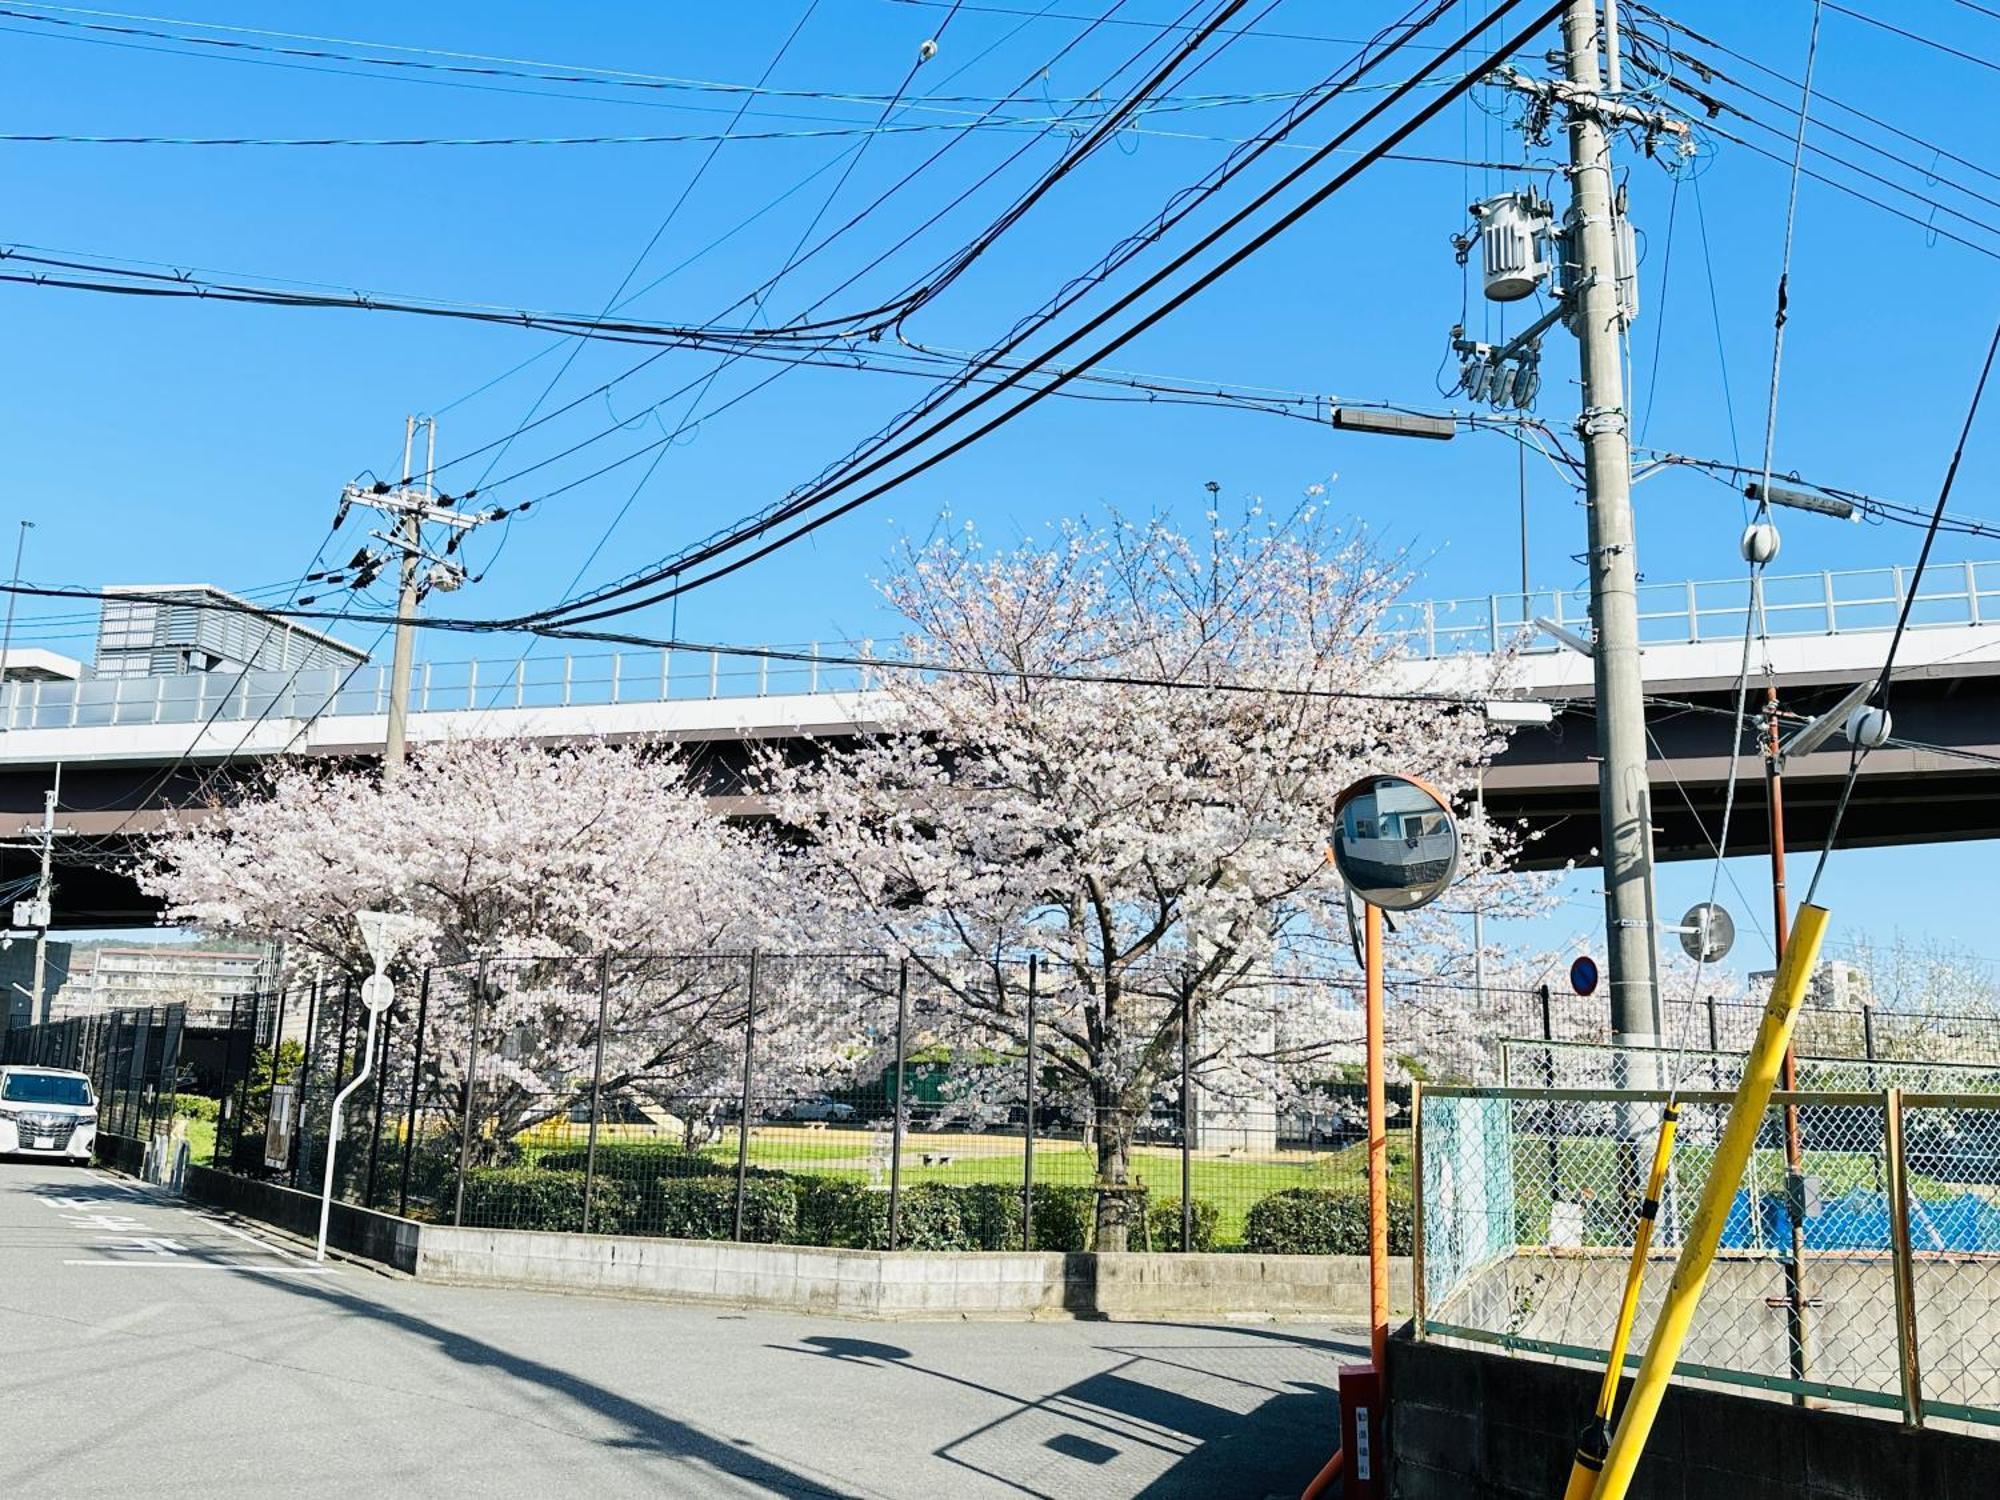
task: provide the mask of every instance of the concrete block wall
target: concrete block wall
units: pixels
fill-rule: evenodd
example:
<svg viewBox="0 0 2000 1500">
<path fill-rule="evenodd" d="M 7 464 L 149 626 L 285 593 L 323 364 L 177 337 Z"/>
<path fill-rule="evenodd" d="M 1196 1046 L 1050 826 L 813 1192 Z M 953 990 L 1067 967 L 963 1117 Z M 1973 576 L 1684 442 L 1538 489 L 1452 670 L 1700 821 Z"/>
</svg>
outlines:
<svg viewBox="0 0 2000 1500">
<path fill-rule="evenodd" d="M 1907 1430 L 1893 1419 L 1795 1407 L 1784 1401 L 1677 1385 L 1669 1391 L 1631 1493 L 1631 1500 L 1979 1500 L 2000 1495 L 2000 1439 L 1929 1429 Z M 1391 1342 L 1389 1456 L 1392 1500 L 1544 1500 L 1563 1491 L 1579 1430 L 1594 1401 L 1598 1376 L 1586 1369 L 1399 1336 Z"/>
<path fill-rule="evenodd" d="M 1359 1319 L 1367 1312 L 1368 1274 L 1365 1257 L 1237 1255 L 893 1252 L 450 1227 L 335 1203 L 328 1232 L 333 1247 L 435 1282 L 648 1297 L 687 1303 L 817 1313 L 865 1319 L 1091 1317 L 1132 1320 L 1313 1318 Z M 185 1185 L 188 1197 L 311 1237 L 317 1233 L 319 1199 L 313 1194 L 192 1165 Z M 1398 1315 L 1410 1310 L 1410 1262 L 1397 1259 L 1391 1266 L 1391 1302 Z"/>
</svg>

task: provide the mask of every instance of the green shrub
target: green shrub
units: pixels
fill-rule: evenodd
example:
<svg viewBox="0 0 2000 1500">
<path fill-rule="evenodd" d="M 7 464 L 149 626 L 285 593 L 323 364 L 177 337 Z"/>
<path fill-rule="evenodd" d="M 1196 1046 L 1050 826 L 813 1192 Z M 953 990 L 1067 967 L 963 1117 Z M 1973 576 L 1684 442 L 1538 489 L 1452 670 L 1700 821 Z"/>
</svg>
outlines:
<svg viewBox="0 0 2000 1500">
<path fill-rule="evenodd" d="M 212 1122 L 217 1121 L 219 1110 L 219 1100 L 210 1097 L 190 1094 L 177 1094 L 174 1098 L 173 1112 L 176 1117 Z"/>
<path fill-rule="evenodd" d="M 575 1232 L 582 1226 L 585 1175 L 580 1172 L 553 1172 L 533 1167 L 474 1168 L 466 1173 L 464 1223 L 480 1227 Z M 631 1185 L 615 1179 L 600 1179 L 593 1185 L 591 1229 L 600 1233 L 633 1233 L 638 1219 Z"/>
<path fill-rule="evenodd" d="M 796 1179 L 797 1215 L 794 1233 L 796 1244 L 844 1248 L 878 1248 L 886 1243 L 887 1193 L 848 1179 L 809 1176 Z"/>
<path fill-rule="evenodd" d="M 1092 1185 L 1037 1186 L 1033 1195 L 1033 1230 L 1035 1250 L 1077 1253 L 1090 1249 L 1094 1240 L 1097 1193 Z"/>
<path fill-rule="evenodd" d="M 1176 1197 L 1152 1202 L 1147 1212 L 1139 1248 L 1155 1251 L 1177 1252 L 1187 1248 L 1195 1252 L 1205 1252 L 1214 1250 L 1219 1213 L 1214 1204 L 1198 1199 L 1193 1202 L 1192 1245 L 1185 1248 L 1182 1243 L 1181 1201 Z"/>
<path fill-rule="evenodd" d="M 1021 1250 L 1021 1190 L 1017 1185 L 997 1183 L 967 1184 L 954 1189 L 966 1249 L 985 1251 Z"/>
<path fill-rule="evenodd" d="M 595 1175 L 648 1184 L 662 1178 L 691 1178 L 728 1173 L 733 1175 L 734 1167 L 697 1152 L 682 1150 L 678 1145 L 656 1142 L 600 1142 L 596 1154 Z M 590 1157 L 587 1146 L 543 1151 L 536 1163 L 545 1170 L 585 1172 Z"/>
<path fill-rule="evenodd" d="M 889 1192 L 847 1179 L 803 1176 L 794 1180 L 799 1206 L 794 1242 L 803 1245 L 845 1248 L 885 1249 L 889 1240 Z M 966 1230 L 962 1210 L 967 1188 L 944 1184 L 920 1183 L 903 1188 L 898 1209 L 898 1250 L 965 1250 L 983 1248 Z"/>
<path fill-rule="evenodd" d="M 737 1182 L 731 1177 L 660 1178 L 647 1196 L 636 1232 L 691 1239 L 731 1239 Z M 745 1182 L 743 1240 L 755 1243 L 796 1243 L 799 1195 L 793 1182 L 760 1178 Z"/>
<path fill-rule="evenodd" d="M 1368 1253 L 1368 1200 L 1365 1188 L 1349 1187 L 1336 1189 L 1292 1188 L 1273 1193 L 1252 1206 L 1245 1220 L 1244 1247 L 1248 1252 L 1275 1254 L 1337 1254 L 1360 1255 Z M 1388 1251 L 1393 1255 L 1410 1255 L 1413 1246 L 1412 1207 L 1407 1193 L 1392 1190 L 1389 1197 Z"/>
<path fill-rule="evenodd" d="M 926 1183 L 904 1188 L 899 1206 L 898 1248 L 905 1250 L 967 1250 L 978 1248 L 967 1238 L 960 1207 L 966 1190 L 943 1184 Z M 886 1244 L 886 1227 L 882 1243 Z"/>
</svg>

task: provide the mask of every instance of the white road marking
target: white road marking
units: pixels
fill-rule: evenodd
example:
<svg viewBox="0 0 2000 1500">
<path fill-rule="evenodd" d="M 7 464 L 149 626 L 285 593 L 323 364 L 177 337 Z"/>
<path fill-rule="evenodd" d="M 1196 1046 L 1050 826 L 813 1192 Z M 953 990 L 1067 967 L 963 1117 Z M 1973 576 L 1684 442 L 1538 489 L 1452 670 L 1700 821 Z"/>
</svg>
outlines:
<svg viewBox="0 0 2000 1500">
<path fill-rule="evenodd" d="M 66 1266 L 90 1266 L 152 1269 L 157 1270 L 197 1270 L 228 1271 L 260 1275 L 304 1274 L 309 1275 L 339 1275 L 335 1268 L 312 1266 L 275 1266 L 178 1260 L 150 1257 L 130 1260 L 100 1259 L 95 1260 L 71 1259 L 61 1262 Z"/>
<path fill-rule="evenodd" d="M 302 1259 L 272 1242 L 223 1222 L 189 1209 L 184 1211 L 196 1218 L 206 1226 L 237 1237 L 283 1258 L 296 1261 Z"/>
</svg>

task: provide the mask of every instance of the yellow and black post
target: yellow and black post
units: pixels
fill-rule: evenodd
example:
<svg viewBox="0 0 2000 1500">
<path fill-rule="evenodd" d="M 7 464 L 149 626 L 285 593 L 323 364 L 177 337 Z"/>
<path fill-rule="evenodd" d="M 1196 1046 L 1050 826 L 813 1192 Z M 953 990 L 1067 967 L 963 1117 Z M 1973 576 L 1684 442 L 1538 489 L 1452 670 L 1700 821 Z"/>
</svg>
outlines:
<svg viewBox="0 0 2000 1500">
<path fill-rule="evenodd" d="M 1606 1366 L 1593 1415 L 1581 1434 L 1563 1500 L 1590 1500 L 1609 1451 L 1611 1439 L 1611 1417 L 1640 1300 L 1650 1244 L 1664 1193 L 1678 1117 L 1678 1104 L 1670 1097 L 1663 1111 L 1659 1135 L 1635 1231 L 1635 1241 Z"/>
</svg>

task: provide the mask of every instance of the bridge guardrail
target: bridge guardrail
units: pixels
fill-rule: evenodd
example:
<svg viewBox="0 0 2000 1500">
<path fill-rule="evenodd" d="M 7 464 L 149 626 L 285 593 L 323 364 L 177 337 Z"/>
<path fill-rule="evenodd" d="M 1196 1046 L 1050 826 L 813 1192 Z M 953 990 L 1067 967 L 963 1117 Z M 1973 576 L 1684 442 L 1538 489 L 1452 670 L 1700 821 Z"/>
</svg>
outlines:
<svg viewBox="0 0 2000 1500">
<path fill-rule="evenodd" d="M 796 660 L 717 650 L 656 650 L 418 663 L 411 696 L 413 713 L 592 707 L 867 690 L 876 670 L 851 664 L 869 645 L 843 642 L 775 648 L 801 656 Z M 277 721 L 387 714 L 389 672 L 386 664 L 357 667 L 0 683 L 0 727 L 7 730 Z M 1573 588 L 1397 604 L 1388 610 L 1379 628 L 1417 658 L 1518 648 L 1536 654 L 1563 649 L 1535 624 L 1542 619 L 1582 633 L 1589 629 L 1588 591 Z M 1898 567 L 1769 576 L 1763 580 L 1763 613 L 1771 636 L 1833 635 L 1892 628 L 1908 594 L 1909 569 Z M 1640 585 L 1640 636 L 1643 644 L 1694 643 L 1740 637 L 1750 602 L 1747 578 Z M 1910 620 L 1914 628 L 2000 624 L 2000 560 L 1933 567 L 1926 575 Z"/>
</svg>

